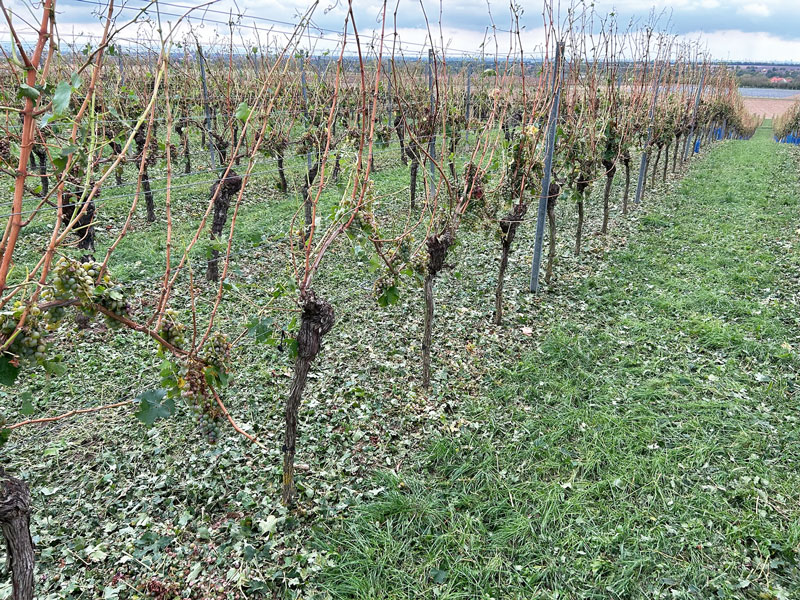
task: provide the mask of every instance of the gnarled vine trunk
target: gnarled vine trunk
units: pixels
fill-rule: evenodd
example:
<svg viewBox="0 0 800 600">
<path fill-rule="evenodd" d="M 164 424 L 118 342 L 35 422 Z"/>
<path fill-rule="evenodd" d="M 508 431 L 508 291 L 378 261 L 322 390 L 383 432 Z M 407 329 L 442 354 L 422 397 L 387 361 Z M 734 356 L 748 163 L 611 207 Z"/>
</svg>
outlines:
<svg viewBox="0 0 800 600">
<path fill-rule="evenodd" d="M 192 168 L 191 157 L 191 152 L 190 141 L 189 137 L 188 132 L 184 131 L 181 136 L 185 161 L 185 165 L 184 172 L 187 174 L 191 173 Z"/>
<path fill-rule="evenodd" d="M 678 158 L 678 150 L 681 145 L 680 142 L 681 134 L 677 134 L 675 138 L 675 143 L 673 147 L 672 171 L 673 175 L 676 171 L 676 169 Z"/>
<path fill-rule="evenodd" d="M 410 173 L 410 203 L 411 209 L 415 209 L 416 205 L 416 199 L 417 177 L 418 173 L 419 163 L 415 155 L 412 154 L 411 158 Z"/>
<path fill-rule="evenodd" d="M 652 173 L 650 180 L 651 185 L 654 189 L 657 179 L 658 167 L 662 153 L 662 146 L 659 145 L 656 155 L 655 161 L 653 162 Z"/>
<path fill-rule="evenodd" d="M 603 160 L 603 165 L 606 172 L 606 179 L 603 198 L 603 220 L 601 228 L 601 233 L 606 234 L 608 229 L 609 215 L 609 202 L 613 181 L 616 171 L 616 165 L 614 161 L 608 160 Z"/>
<path fill-rule="evenodd" d="M 628 211 L 628 204 L 631 176 L 631 158 L 627 150 L 623 156 L 623 163 L 625 170 L 625 184 L 624 188 L 622 209 L 623 215 L 626 215 Z"/>
<path fill-rule="evenodd" d="M 284 162 L 284 151 L 281 149 L 276 152 L 276 160 L 279 179 L 279 189 L 282 193 L 286 193 L 288 189 L 288 185 L 285 173 Z"/>
<path fill-rule="evenodd" d="M 230 145 L 222 136 L 211 130 L 210 134 L 212 141 L 212 145 L 215 150 L 218 154 L 220 159 L 220 163 L 223 164 L 227 161 L 227 155 L 228 149 Z"/>
<path fill-rule="evenodd" d="M 7 568 L 11 572 L 12 590 L 11 600 L 32 600 L 34 596 L 34 549 L 30 531 L 30 493 L 26 483 L 10 476 L 0 466 L 0 529 L 5 540 Z"/>
<path fill-rule="evenodd" d="M 46 160 L 47 156 L 45 150 L 39 145 L 33 147 L 32 151 L 38 160 L 38 169 L 41 187 L 41 196 L 47 196 L 49 189 L 49 180 L 47 176 L 47 164 Z"/>
<path fill-rule="evenodd" d="M 642 201 L 644 198 L 648 183 L 648 178 L 650 161 L 652 153 L 650 149 L 649 149 L 645 151 L 646 158 L 642 184 L 641 196 L 639 200 Z"/>
<path fill-rule="evenodd" d="M 149 222 L 154 222 L 155 218 L 154 199 L 149 180 L 148 166 L 155 161 L 155 157 L 152 152 L 145 159 L 141 174 L 141 178 L 142 188 L 144 192 L 147 213 L 146 220 Z M 145 151 L 147 137 L 146 128 L 141 128 L 135 133 L 134 140 L 137 146 L 137 158 L 141 159 L 142 155 Z M 152 125 L 152 135 L 155 139 L 156 132 L 155 125 Z"/>
<path fill-rule="evenodd" d="M 93 253 L 95 248 L 95 232 L 93 219 L 95 212 L 95 205 L 93 200 L 88 201 L 88 205 L 84 208 L 87 201 L 80 202 L 79 197 L 82 194 L 79 189 L 74 192 L 66 192 L 63 194 L 62 213 L 62 222 L 65 226 L 72 222 L 75 214 L 79 213 L 83 210 L 83 214 L 78 218 L 73 225 L 72 232 L 78 238 L 77 247 L 90 253 Z M 99 198 L 99 190 L 95 193 L 95 198 Z"/>
<path fill-rule="evenodd" d="M 549 284 L 552 278 L 554 261 L 556 253 L 556 221 L 555 208 L 557 199 L 561 192 L 561 188 L 556 182 L 551 182 L 548 192 L 547 209 L 548 229 L 549 233 L 548 248 L 548 257 L 545 274 L 545 283 Z"/>
<path fill-rule="evenodd" d="M 189 120 L 184 117 L 179 118 L 175 126 L 175 129 L 181 139 L 182 149 L 185 160 L 185 165 L 184 172 L 187 174 L 191 172 L 191 167 L 190 146 L 188 132 L 185 130 Z"/>
<path fill-rule="evenodd" d="M 121 186 L 123 183 L 123 179 L 124 167 L 125 159 L 123 158 L 119 163 L 115 169 L 115 181 L 116 185 Z M 118 142 L 114 140 L 111 140 L 110 143 L 112 150 L 113 155 L 117 156 L 122 153 L 122 145 Z"/>
<path fill-rule="evenodd" d="M 402 164 L 405 165 L 407 164 L 407 153 L 405 145 L 404 137 L 403 120 L 399 114 L 394 121 L 394 127 L 399 141 L 400 151 L 400 156 Z"/>
<path fill-rule="evenodd" d="M 455 240 L 452 229 L 448 229 L 440 235 L 431 234 L 426 241 L 428 256 L 427 274 L 424 281 L 425 311 L 424 328 L 422 348 L 423 356 L 423 363 L 422 384 L 425 389 L 430 388 L 432 329 L 434 314 L 434 282 L 435 278 L 444 266 L 444 262 L 449 248 Z"/>
<path fill-rule="evenodd" d="M 235 124 L 233 127 L 232 137 L 233 141 L 233 148 L 235 149 L 238 144 L 239 130 L 238 125 Z M 240 166 L 240 155 L 235 156 L 235 162 L 236 166 Z"/>
<path fill-rule="evenodd" d="M 142 187 L 145 197 L 147 214 L 146 219 L 149 222 L 154 222 L 155 220 L 154 197 L 151 189 L 147 167 L 144 168 L 142 175 Z"/>
<path fill-rule="evenodd" d="M 501 258 L 496 289 L 496 298 L 494 319 L 494 323 L 498 325 L 502 323 L 503 311 L 503 297 L 504 277 L 512 244 L 515 236 L 516 231 L 523 219 L 527 211 L 528 207 L 527 203 L 520 202 L 512 207 L 512 209 L 498 222 L 501 230 Z"/>
<path fill-rule="evenodd" d="M 292 383 L 285 411 L 285 435 L 283 451 L 282 503 L 288 507 L 293 503 L 295 494 L 294 471 L 294 459 L 296 452 L 298 412 L 311 364 L 320 351 L 322 337 L 330 331 L 334 323 L 334 309 L 328 302 L 316 298 L 313 290 L 308 290 L 302 308 L 300 328 L 297 337 L 297 355 Z"/>
<path fill-rule="evenodd" d="M 667 144 L 665 149 L 664 158 L 665 160 L 663 168 L 662 179 L 662 183 L 666 183 L 667 171 L 668 173 L 669 154 L 670 146 L 671 145 Z"/>
<path fill-rule="evenodd" d="M 319 162 L 315 162 L 308 172 L 302 190 L 302 195 L 304 203 L 304 217 L 305 221 L 304 240 L 307 239 L 310 233 L 313 217 L 313 202 L 311 190 L 319 170 Z"/>
<path fill-rule="evenodd" d="M 575 253 L 576 257 L 580 255 L 582 246 L 582 236 L 584 220 L 584 205 L 585 195 L 589 185 L 589 177 L 582 176 L 576 186 L 578 197 L 576 204 L 577 204 L 578 216 L 576 232 Z"/>
<path fill-rule="evenodd" d="M 227 213 L 233 196 L 240 191 L 243 179 L 230 169 L 227 177 L 214 183 L 211 189 L 211 196 L 217 195 L 214 201 L 214 211 L 211 229 L 211 242 L 219 242 L 227 219 Z M 219 277 L 219 264 L 221 253 L 217 248 L 212 248 L 210 258 L 208 259 L 206 276 L 208 281 L 217 281 Z M 218 194 L 216 188 L 220 188 Z"/>
</svg>

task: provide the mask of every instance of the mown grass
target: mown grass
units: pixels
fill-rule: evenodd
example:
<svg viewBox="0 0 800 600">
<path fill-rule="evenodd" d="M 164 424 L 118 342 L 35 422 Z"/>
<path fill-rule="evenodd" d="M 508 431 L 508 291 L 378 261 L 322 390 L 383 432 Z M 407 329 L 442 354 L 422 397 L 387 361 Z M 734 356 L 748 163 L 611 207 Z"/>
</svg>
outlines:
<svg viewBox="0 0 800 600">
<path fill-rule="evenodd" d="M 448 423 L 413 463 L 375 476 L 381 495 L 318 532 L 315 542 L 333 561 L 316 580 L 334 598 L 800 598 L 800 429 L 797 410 L 798 330 L 797 167 L 788 150 L 772 143 L 766 128 L 753 141 L 726 143 L 693 170 L 678 188 L 646 214 L 625 249 L 607 257 L 608 267 L 569 292 L 571 309 L 561 312 L 543 302 L 535 317 L 548 327 L 536 350 L 487 372 L 478 393 L 464 398 L 448 417 Z"/>
<path fill-rule="evenodd" d="M 301 411 L 297 509 L 288 513 L 279 503 L 283 409 L 293 365 L 290 355 L 245 337 L 233 349 L 234 376 L 223 394 L 233 416 L 263 443 L 255 448 L 226 427 L 217 445 L 208 444 L 181 403 L 175 416 L 145 429 L 126 408 L 17 430 L 0 452 L 0 460 L 31 485 L 40 598 L 129 598 L 155 596 L 204 598 L 282 597 L 286 598 L 480 596 L 483 590 L 500 597 L 613 595 L 602 588 L 631 589 L 678 576 L 674 561 L 690 560 L 699 580 L 711 573 L 691 555 L 676 552 L 659 564 L 652 551 L 673 552 L 677 534 L 656 529 L 663 522 L 683 532 L 661 512 L 666 498 L 681 493 L 677 506 L 698 510 L 683 465 L 695 470 L 704 456 L 720 478 L 751 477 L 750 458 L 784 437 L 784 456 L 791 457 L 792 414 L 781 408 L 757 426 L 749 422 L 791 387 L 783 373 L 795 368 L 798 324 L 792 226 L 798 208 L 784 173 L 796 172 L 787 149 L 761 142 L 723 145 L 693 162 L 692 176 L 677 194 L 649 193 L 644 207 L 622 219 L 617 182 L 610 236 L 595 235 L 601 217 L 596 193 L 587 205 L 586 252 L 579 260 L 572 256 L 575 206 L 560 201 L 556 279 L 538 299 L 526 293 L 534 227 L 530 221 L 521 226 L 507 272 L 505 325 L 490 323 L 499 247 L 493 231 L 469 216 L 437 285 L 432 390 L 419 388 L 422 301 L 419 290 L 404 281 L 397 304 L 378 308 L 371 286 L 378 276 L 344 236 L 331 248 L 314 288 L 335 306 L 336 322 L 314 364 Z M 159 385 L 159 360 L 152 340 L 125 329 L 112 331 L 98 322 L 78 331 L 68 322 L 56 334 L 67 372 L 55 378 L 32 369 L 11 389 L 0 389 L 0 413 L 14 421 L 24 419 L 22 395 L 26 394 L 36 417 L 123 400 Z M 300 206 L 296 196 L 275 194 L 268 178 L 253 182 L 238 222 L 229 282 L 215 326 L 234 338 L 253 316 L 273 315 L 285 325 L 294 313 L 264 311 L 276 286 L 287 280 L 287 218 Z M 156 196 L 158 220 L 148 225 L 140 211 L 110 264 L 126 285 L 135 319 L 150 316 L 164 237 L 163 197 Z M 378 209 L 405 218 L 409 169 L 398 165 L 396 143 L 374 177 L 378 190 L 398 193 L 382 199 Z M 792 521 L 798 486 L 782 475 L 742 485 L 742 499 L 762 491 Z M 196 210 L 207 202 L 207 182 L 198 192 L 176 191 L 173 197 L 178 238 L 197 226 Z M 217 287 L 202 282 L 203 252 L 195 255 L 198 321 L 203 324 Z M 746 594 L 772 583 L 787 588 L 789 568 L 777 562 L 740 592 Z M 112 241 L 126 210 L 107 204 L 100 215 L 112 229 L 98 234 L 100 248 Z M 732 160 L 740 177 L 759 182 L 744 199 L 733 193 L 742 182 L 718 175 Z M 781 529 L 773 538 L 790 566 L 797 547 Z M 188 305 L 185 281 L 178 281 L 176 308 Z M 717 463 L 721 440 L 734 449 L 723 466 Z M 39 237 L 26 237 L 23 250 L 35 259 Z M 653 529 L 657 543 L 637 537 L 639 525 Z M 665 584 L 648 597 L 681 589 Z M 334 202 L 334 187 L 325 191 L 323 204 Z M 768 549 L 763 532 L 749 537 Z M 746 565 L 735 585 L 750 580 Z M 724 202 L 709 191 L 724 187 Z M 0 576 L 0 598 L 10 591 Z M 754 153 L 757 169 L 741 153 Z M 772 512 L 757 524 L 777 520 Z"/>
</svg>

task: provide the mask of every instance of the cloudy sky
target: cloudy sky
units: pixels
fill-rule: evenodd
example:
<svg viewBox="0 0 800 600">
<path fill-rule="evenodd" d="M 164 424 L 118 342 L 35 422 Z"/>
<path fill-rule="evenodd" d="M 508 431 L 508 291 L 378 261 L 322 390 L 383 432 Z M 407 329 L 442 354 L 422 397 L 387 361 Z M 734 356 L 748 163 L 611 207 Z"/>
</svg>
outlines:
<svg viewBox="0 0 800 600">
<path fill-rule="evenodd" d="M 594 10 L 601 17 L 613 12 L 621 30 L 642 27 L 656 14 L 659 27 L 687 40 L 699 40 L 715 59 L 737 61 L 792 61 L 800 63 L 800 0 L 594 0 Z M 395 32 L 395 10 L 397 32 L 409 51 L 427 40 L 423 5 L 438 45 L 443 41 L 452 51 L 477 52 L 483 42 L 494 51 L 495 41 L 487 33 L 493 20 L 498 29 L 497 42 L 501 49 L 508 46 L 509 34 L 502 31 L 510 26 L 508 2 L 478 0 L 390 0 L 387 21 L 387 30 Z M 227 30 L 227 10 L 246 14 L 241 24 L 259 28 L 260 33 L 283 31 L 304 12 L 312 0 L 219 0 L 211 6 L 213 12 L 195 12 L 193 20 L 196 29 L 204 17 L 203 27 L 197 29 L 203 37 L 212 38 L 215 29 Z M 97 11 L 103 9 L 104 0 L 57 0 L 59 29 L 64 38 L 79 40 L 100 29 Z M 319 36 L 334 39 L 343 26 L 347 4 L 341 0 L 320 0 L 312 18 Z M 543 44 L 542 0 L 516 0 L 525 8 L 520 23 L 524 28 L 523 47 L 532 51 Z M 360 32 L 368 32 L 379 26 L 382 3 L 378 0 L 354 0 L 356 20 Z M 160 4 L 165 18 L 173 20 L 187 8 L 201 3 L 178 0 L 166 0 Z M 119 12 L 119 22 L 134 15 L 134 7 L 144 6 L 146 0 L 127 0 L 127 9 Z M 21 0 L 6 2 L 21 17 L 30 17 L 31 12 Z M 321 40 L 314 46 L 319 50 L 332 43 Z M 569 1 L 561 2 L 561 16 L 565 16 Z M 132 38 L 142 34 L 130 29 L 127 34 Z M 240 31 L 240 38 L 248 37 Z"/>
</svg>

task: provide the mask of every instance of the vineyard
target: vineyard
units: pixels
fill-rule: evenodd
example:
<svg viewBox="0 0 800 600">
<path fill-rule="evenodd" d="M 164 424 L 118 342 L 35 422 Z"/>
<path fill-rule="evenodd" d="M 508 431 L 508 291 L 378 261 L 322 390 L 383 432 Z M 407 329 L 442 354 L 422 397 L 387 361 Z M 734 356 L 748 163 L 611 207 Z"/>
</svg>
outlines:
<svg viewBox="0 0 800 600">
<path fill-rule="evenodd" d="M 395 7 L 380 2 L 377 20 L 360 24 L 351 5 L 339 6 L 341 29 L 316 26 L 317 2 L 291 23 L 235 15 L 210 5 L 84 3 L 102 26 L 101 35 L 60 36 L 54 0 L 44 0 L 23 17 L 1 5 L 11 38 L 0 73 L 3 238 L 0 265 L 0 525 L 6 541 L 0 598 L 791 598 L 800 592 L 800 489 L 796 395 L 799 279 L 795 242 L 800 109 L 769 122 L 747 112 L 731 71 L 651 22 L 628 28 L 580 3 L 561 12 L 545 6 L 542 43 L 528 47 L 527 16 L 515 4 L 481 49 L 453 49 L 429 14 L 425 42 L 402 41 Z"/>
</svg>

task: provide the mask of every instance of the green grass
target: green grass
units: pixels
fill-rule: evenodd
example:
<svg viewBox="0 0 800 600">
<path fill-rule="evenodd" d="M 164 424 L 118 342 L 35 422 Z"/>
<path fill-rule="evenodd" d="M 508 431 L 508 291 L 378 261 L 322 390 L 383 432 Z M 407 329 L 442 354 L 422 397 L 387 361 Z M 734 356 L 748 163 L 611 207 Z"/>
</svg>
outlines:
<svg viewBox="0 0 800 600">
<path fill-rule="evenodd" d="M 599 191 L 587 203 L 586 252 L 579 260 L 571 255 L 576 210 L 569 201 L 557 204 L 559 233 L 554 283 L 538 298 L 526 293 L 534 229 L 532 221 L 520 226 L 507 273 L 505 325 L 490 324 L 500 245 L 492 232 L 467 218 L 448 262 L 456 265 L 437 279 L 432 390 L 419 388 L 422 303 L 420 290 L 403 284 L 399 302 L 383 309 L 376 306 L 368 261 L 358 262 L 346 237 L 334 244 L 316 279 L 315 289 L 336 307 L 336 323 L 313 366 L 300 414 L 297 482 L 301 493 L 298 509 L 290 514 L 279 503 L 283 409 L 293 363 L 288 355 L 245 338 L 234 348 L 234 373 L 224 398 L 233 415 L 264 444 L 256 449 L 226 427 L 217 445 L 208 445 L 181 404 L 175 417 L 145 429 L 126 408 L 18 430 L 0 451 L 0 462 L 31 484 L 39 598 L 153 598 L 161 585 L 174 595 L 205 599 L 253 597 L 320 598 L 534 597 L 589 598 L 745 598 L 798 596 L 798 426 L 794 375 L 798 369 L 797 190 L 792 150 L 761 137 L 750 142 L 726 142 L 694 161 L 688 178 L 648 194 L 644 205 L 625 219 L 618 212 L 621 176 L 615 187 L 610 236 L 599 236 Z M 56 334 L 67 372 L 58 378 L 27 370 L 15 389 L 0 388 L 0 412 L 11 421 L 23 420 L 21 397 L 26 391 L 36 417 L 118 401 L 159 385 L 159 360 L 151 340 L 127 330 L 110 331 L 98 323 L 79 331 L 66 323 Z M 276 285 L 287 280 L 287 219 L 298 207 L 298 198 L 274 193 L 269 175 L 249 187 L 237 226 L 230 280 L 216 323 L 233 338 L 250 318 L 262 312 Z M 128 287 L 135 319 L 144 321 L 151 313 L 164 240 L 163 197 L 156 196 L 158 220 L 148 225 L 141 211 L 109 264 Z M 177 240 L 197 226 L 197 212 L 208 200 L 206 183 L 173 194 Z M 379 161 L 374 183 L 380 194 L 408 186 L 408 168 L 398 165 L 396 143 Z M 126 209 L 122 199 L 103 205 L 98 245 L 111 243 Z M 47 227 L 22 239 L 20 265 L 37 257 Z M 201 325 L 217 290 L 197 278 L 196 301 Z M 378 210 L 404 218 L 408 200 L 404 195 L 381 199 Z M 188 305 L 185 281 L 180 280 L 175 307 Z M 333 204 L 336 189 L 329 188 L 322 204 Z M 0 599 L 9 593 L 0 575 Z"/>
<path fill-rule="evenodd" d="M 535 317 L 547 328 L 535 351 L 497 365 L 476 395 L 463 398 L 440 431 L 410 465 L 375 476 L 380 495 L 316 534 L 316 543 L 334 562 L 318 576 L 319 585 L 335 598 L 800 598 L 800 439 L 796 379 L 798 371 L 797 252 L 787 248 L 799 215 L 795 165 L 788 150 L 773 143 L 765 129 L 753 141 L 726 143 L 696 167 L 674 192 L 653 206 L 624 250 L 607 256 L 607 268 L 569 292 L 573 308 L 565 313 L 541 307 Z"/>
</svg>

